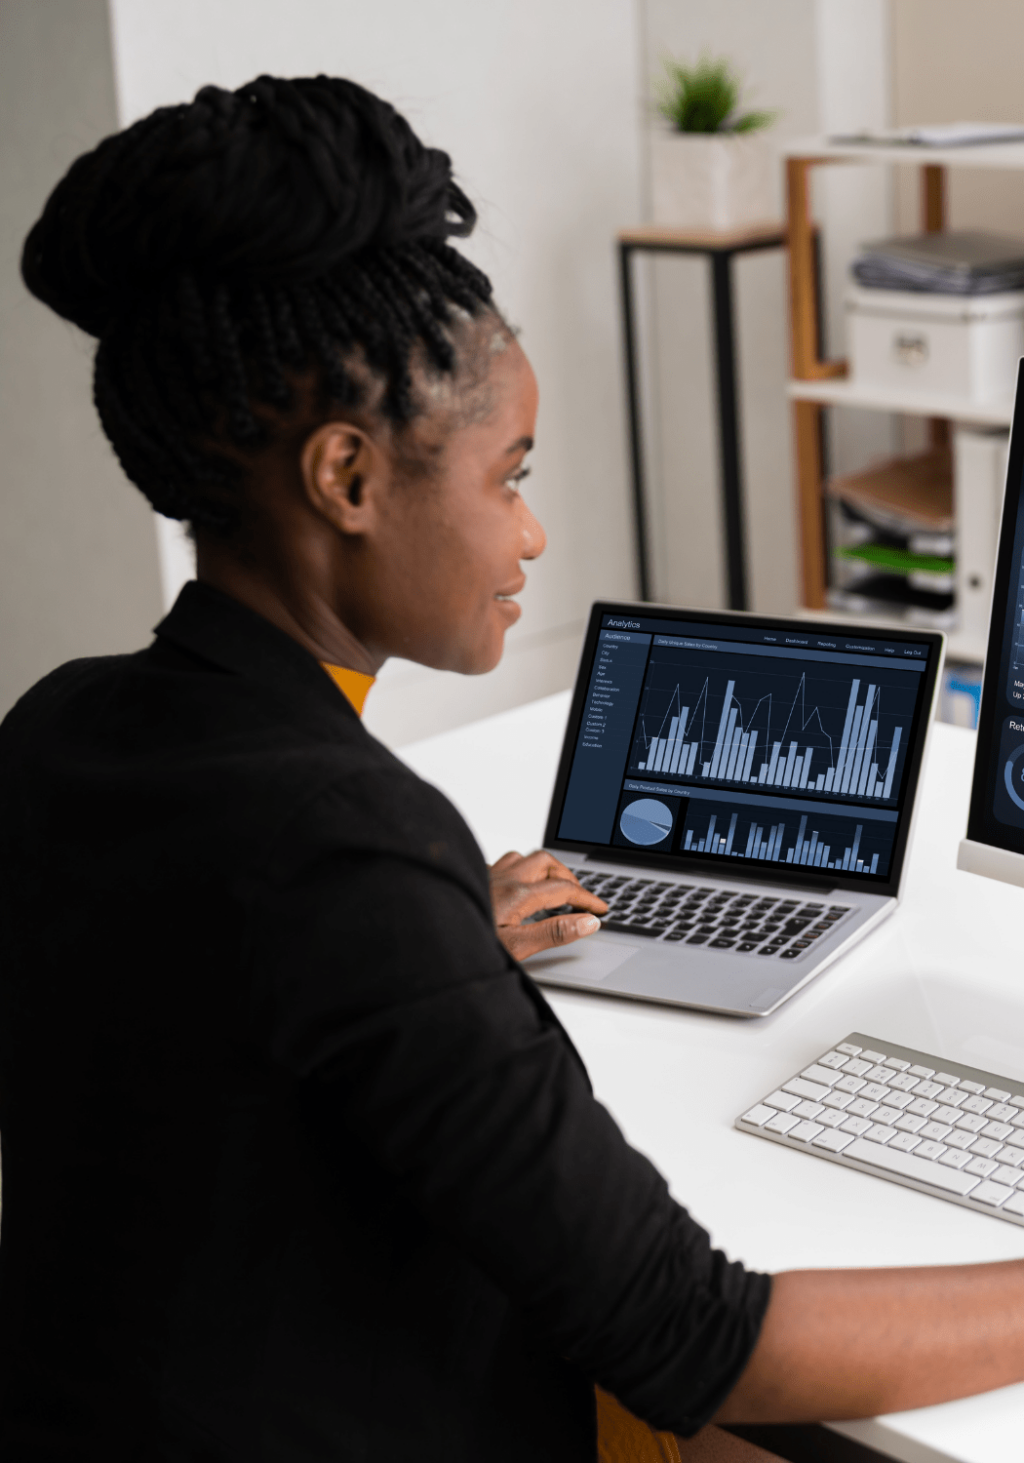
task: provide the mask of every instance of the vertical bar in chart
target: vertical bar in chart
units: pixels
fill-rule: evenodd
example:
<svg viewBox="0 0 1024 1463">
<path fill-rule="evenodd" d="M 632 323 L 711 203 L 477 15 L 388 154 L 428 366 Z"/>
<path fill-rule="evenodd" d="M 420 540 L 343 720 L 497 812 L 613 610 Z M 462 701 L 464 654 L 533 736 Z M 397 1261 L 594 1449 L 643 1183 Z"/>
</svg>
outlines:
<svg viewBox="0 0 1024 1463">
<path fill-rule="evenodd" d="M 710 776 L 717 776 L 722 754 L 727 738 L 731 733 L 736 714 L 736 708 L 732 707 L 733 694 L 735 687 L 735 682 L 730 680 L 727 684 L 714 750 L 710 766 Z M 726 730 L 728 724 L 728 735 Z"/>
<path fill-rule="evenodd" d="M 898 748 L 900 740 L 901 728 L 897 727 L 894 731 L 889 761 L 887 767 L 882 797 L 889 798 L 896 766 Z"/>
</svg>

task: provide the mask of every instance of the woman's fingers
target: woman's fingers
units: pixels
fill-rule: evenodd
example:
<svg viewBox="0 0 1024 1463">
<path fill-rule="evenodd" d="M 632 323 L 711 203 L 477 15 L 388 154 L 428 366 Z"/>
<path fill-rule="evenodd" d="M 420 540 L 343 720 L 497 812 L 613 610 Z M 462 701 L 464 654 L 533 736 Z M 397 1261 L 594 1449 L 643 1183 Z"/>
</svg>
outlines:
<svg viewBox="0 0 1024 1463">
<path fill-rule="evenodd" d="M 543 909 L 558 909 L 561 905 L 571 904 L 575 909 L 600 915 L 608 909 L 605 901 L 573 881 L 544 880 L 533 883 L 523 883 L 517 878 L 491 879 L 491 896 L 496 925 L 501 926 L 521 924 L 523 920 Z"/>
<path fill-rule="evenodd" d="M 560 861 L 551 854 L 543 850 L 537 850 L 526 857 L 516 852 L 507 853 L 490 867 L 491 875 L 509 874 L 513 872 L 520 881 L 525 883 L 539 881 L 552 878 L 567 880 L 575 884 L 579 882 L 575 875 Z"/>
<path fill-rule="evenodd" d="M 507 925 L 499 927 L 498 934 L 504 946 L 515 959 L 521 960 L 545 950 L 570 944 L 588 935 L 595 933 L 600 927 L 600 922 L 595 916 L 588 914 L 566 914 L 528 925 Z"/>
</svg>

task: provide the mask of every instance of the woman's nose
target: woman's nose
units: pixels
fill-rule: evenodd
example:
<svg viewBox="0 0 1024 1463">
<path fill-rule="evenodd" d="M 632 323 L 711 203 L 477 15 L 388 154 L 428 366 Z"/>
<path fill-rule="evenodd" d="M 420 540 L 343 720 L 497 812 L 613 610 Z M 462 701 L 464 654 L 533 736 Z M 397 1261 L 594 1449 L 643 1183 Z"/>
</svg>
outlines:
<svg viewBox="0 0 1024 1463">
<path fill-rule="evenodd" d="M 522 508 L 524 519 L 522 527 L 522 545 L 519 557 L 530 561 L 540 556 L 546 547 L 546 534 L 541 524 L 527 505 L 523 503 Z"/>
</svg>

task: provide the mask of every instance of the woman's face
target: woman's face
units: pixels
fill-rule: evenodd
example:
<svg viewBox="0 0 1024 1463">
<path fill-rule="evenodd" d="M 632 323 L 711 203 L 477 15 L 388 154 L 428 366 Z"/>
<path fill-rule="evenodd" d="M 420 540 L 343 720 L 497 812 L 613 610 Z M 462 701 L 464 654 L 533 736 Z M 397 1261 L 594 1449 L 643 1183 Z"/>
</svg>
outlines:
<svg viewBox="0 0 1024 1463">
<path fill-rule="evenodd" d="M 343 619 L 366 647 L 382 657 L 397 656 L 447 670 L 477 675 L 493 668 L 501 657 L 505 632 L 521 615 L 513 598 L 526 584 L 522 563 L 538 556 L 546 545 L 545 533 L 519 493 L 525 459 L 533 444 L 538 395 L 533 369 L 517 343 L 504 334 L 494 335 L 483 389 L 475 391 L 476 409 L 437 407 L 410 427 L 412 452 L 430 456 L 431 471 L 409 477 L 396 454 L 387 488 L 379 494 L 374 530 L 364 537 L 358 596 L 338 606 Z M 350 561 L 345 581 L 353 587 Z"/>
</svg>

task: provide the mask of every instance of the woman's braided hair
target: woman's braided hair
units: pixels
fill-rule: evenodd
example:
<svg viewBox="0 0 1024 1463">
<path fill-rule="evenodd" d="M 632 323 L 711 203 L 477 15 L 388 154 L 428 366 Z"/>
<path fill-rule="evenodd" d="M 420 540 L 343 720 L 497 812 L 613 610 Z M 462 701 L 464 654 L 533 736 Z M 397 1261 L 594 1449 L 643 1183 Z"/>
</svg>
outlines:
<svg viewBox="0 0 1024 1463">
<path fill-rule="evenodd" d="M 217 441 L 252 451 L 266 441 L 266 418 L 257 403 L 284 411 L 293 402 L 295 373 L 315 370 L 324 400 L 354 408 L 366 398 L 366 369 L 384 385 L 379 410 L 399 424 L 416 414 L 410 362 L 417 345 L 437 371 L 452 374 L 457 364 L 448 326 L 454 305 L 473 316 L 492 304 L 487 277 L 445 242 L 472 232 L 476 210 L 453 179 L 448 154 L 423 145 L 393 107 L 352 82 L 326 77 L 288 80 L 263 76 L 233 92 L 205 86 L 191 103 L 159 109 L 78 159 L 58 185 L 25 243 L 21 273 L 30 292 L 97 339 L 93 393 L 102 424 L 125 471 L 160 513 L 220 534 L 233 533 L 240 520 L 238 457 L 216 451 Z"/>
</svg>

